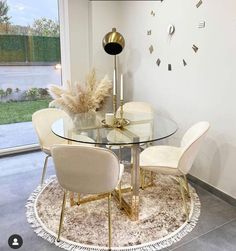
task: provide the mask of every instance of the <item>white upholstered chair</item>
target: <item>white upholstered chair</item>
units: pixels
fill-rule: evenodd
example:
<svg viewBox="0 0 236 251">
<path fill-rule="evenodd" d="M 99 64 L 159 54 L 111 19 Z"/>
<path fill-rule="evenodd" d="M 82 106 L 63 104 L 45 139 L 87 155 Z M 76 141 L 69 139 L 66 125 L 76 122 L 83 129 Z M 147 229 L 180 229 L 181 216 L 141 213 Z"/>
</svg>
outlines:
<svg viewBox="0 0 236 251">
<path fill-rule="evenodd" d="M 48 159 L 51 155 L 51 146 L 54 144 L 64 144 L 68 143 L 68 140 L 63 139 L 57 136 L 51 131 L 51 127 L 54 122 L 58 119 L 68 116 L 64 111 L 59 109 L 53 108 L 46 108 L 35 112 L 32 116 L 32 122 L 39 140 L 40 146 L 42 151 L 46 154 L 41 180 L 41 185 L 43 183 L 47 166 Z M 80 136 L 89 138 L 86 140 L 93 140 L 88 137 L 83 135 Z"/>
<path fill-rule="evenodd" d="M 54 161 L 58 182 L 64 190 L 63 200 L 61 214 L 59 228 L 57 241 L 60 241 L 60 237 L 63 221 L 65 204 L 66 202 L 66 195 L 67 191 L 75 192 L 81 194 L 91 194 L 108 193 L 108 213 L 109 245 L 109 249 L 111 249 L 111 193 L 117 186 L 122 176 L 124 167 L 119 164 L 119 160 L 114 153 L 107 149 L 95 147 L 64 145 L 54 145 L 52 148 L 52 156 Z"/>
<path fill-rule="evenodd" d="M 149 103 L 143 102 L 128 102 L 123 105 L 123 107 L 124 117 L 132 121 L 139 119 L 148 119 L 153 118 L 154 109 L 153 108 Z M 118 118 L 120 115 L 120 113 L 121 107 L 119 107 L 116 114 Z"/>
<path fill-rule="evenodd" d="M 197 123 L 187 130 L 183 137 L 181 141 L 180 147 L 166 146 L 164 145 L 148 147 L 140 154 L 140 165 L 142 176 L 142 187 L 145 187 L 145 171 L 149 171 L 161 174 L 166 174 L 176 176 L 178 179 L 180 186 L 181 193 L 184 205 L 185 213 L 189 221 L 189 214 L 186 202 L 185 191 L 190 198 L 188 182 L 186 176 L 190 170 L 197 154 L 203 141 L 210 126 L 209 122 L 203 121 Z"/>
<path fill-rule="evenodd" d="M 132 122 L 133 122 L 138 121 L 143 121 L 143 123 L 132 125 L 132 123 L 131 124 L 131 125 L 126 126 L 126 129 L 139 136 L 142 141 L 148 140 L 148 139 L 152 137 L 153 130 L 153 126 L 154 110 L 150 103 L 142 102 L 128 102 L 123 105 L 124 118 L 125 118 Z M 118 110 L 117 110 L 117 117 L 120 117 L 120 106 Z"/>
<path fill-rule="evenodd" d="M 140 136 L 142 140 L 148 140 L 148 138 L 152 137 L 153 130 L 152 125 L 152 120 L 154 116 L 154 110 L 152 106 L 148 103 L 144 102 L 128 102 L 123 105 L 123 117 L 127 119 L 132 122 L 137 121 L 143 120 L 144 121 L 148 121 L 150 122 L 134 125 L 136 126 L 130 125 L 126 126 L 126 129 L 131 131 L 131 132 Z M 108 141 L 114 141 L 114 138 L 119 141 L 119 133 L 115 131 L 111 131 L 108 135 L 107 137 Z M 119 149 L 120 151 L 120 159 L 121 157 L 121 147 L 115 146 L 111 146 L 108 148 L 113 149 Z M 119 107 L 116 113 L 116 117 L 120 117 L 120 115 L 121 107 Z M 120 135 L 120 140 L 122 143 L 124 137 L 123 135 Z"/>
</svg>

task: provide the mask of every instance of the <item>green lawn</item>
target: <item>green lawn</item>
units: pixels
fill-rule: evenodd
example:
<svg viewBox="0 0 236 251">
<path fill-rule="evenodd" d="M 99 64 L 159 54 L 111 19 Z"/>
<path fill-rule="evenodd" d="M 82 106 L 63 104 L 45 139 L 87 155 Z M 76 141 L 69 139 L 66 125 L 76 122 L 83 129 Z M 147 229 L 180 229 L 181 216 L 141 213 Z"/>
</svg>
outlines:
<svg viewBox="0 0 236 251">
<path fill-rule="evenodd" d="M 36 111 L 45 108 L 47 108 L 49 103 L 52 100 L 45 100 L 25 101 L 14 102 L 0 103 L 0 125 L 3 124 L 7 124 L 21 122 L 31 121 L 32 119 L 32 114 Z"/>
</svg>

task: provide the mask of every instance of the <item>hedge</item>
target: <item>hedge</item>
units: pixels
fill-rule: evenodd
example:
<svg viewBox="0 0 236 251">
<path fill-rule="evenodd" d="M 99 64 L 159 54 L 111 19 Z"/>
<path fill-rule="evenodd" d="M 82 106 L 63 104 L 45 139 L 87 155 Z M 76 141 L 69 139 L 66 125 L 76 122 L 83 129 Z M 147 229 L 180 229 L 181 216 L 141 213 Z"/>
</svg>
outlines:
<svg viewBox="0 0 236 251">
<path fill-rule="evenodd" d="M 42 62 L 60 62 L 60 41 L 59 37 L 51 37 L 35 36 L 13 35 L 0 35 L 0 63 L 12 63 L 23 62 L 27 63 Z"/>
</svg>

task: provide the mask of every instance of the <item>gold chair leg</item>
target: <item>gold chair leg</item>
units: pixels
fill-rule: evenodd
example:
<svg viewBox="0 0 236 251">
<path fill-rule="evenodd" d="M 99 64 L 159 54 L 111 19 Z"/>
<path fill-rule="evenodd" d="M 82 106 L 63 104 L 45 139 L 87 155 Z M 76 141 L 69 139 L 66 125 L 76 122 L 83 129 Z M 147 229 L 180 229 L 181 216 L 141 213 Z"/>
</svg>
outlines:
<svg viewBox="0 0 236 251">
<path fill-rule="evenodd" d="M 108 198 L 108 229 L 109 233 L 108 231 L 109 239 L 109 250 L 111 250 L 112 240 L 112 233 L 111 218 L 111 193 L 109 193 Z"/>
<path fill-rule="evenodd" d="M 191 195 L 190 197 L 190 191 L 188 181 L 186 175 L 184 175 L 184 180 L 187 193 L 187 194 L 190 199 Z"/>
<path fill-rule="evenodd" d="M 79 193 L 78 192 L 77 198 L 78 202 L 77 200 L 77 205 L 80 205 L 81 194 Z"/>
<path fill-rule="evenodd" d="M 74 192 L 71 192 L 69 193 L 70 197 L 70 205 L 71 207 L 75 205 L 76 203 L 74 197 Z"/>
<path fill-rule="evenodd" d="M 141 183 L 141 187 L 144 191 L 145 187 L 152 186 L 154 185 L 154 174 L 155 176 L 154 172 L 150 171 L 150 176 L 148 177 L 146 177 L 146 170 L 142 169 L 140 171 Z M 146 185 L 146 178 L 148 178 L 148 182 Z M 150 184 L 149 182 L 150 179 Z"/>
<path fill-rule="evenodd" d="M 60 237 L 63 223 L 64 217 L 64 211 L 66 203 L 66 196 L 67 192 L 65 190 L 64 192 L 62 205 L 61 212 L 60 221 L 59 225 L 59 229 L 58 233 L 57 242 L 61 241 L 60 240 Z"/>
<path fill-rule="evenodd" d="M 145 185 L 145 170 L 141 169 L 140 168 L 140 173 L 141 183 L 141 187 L 144 191 Z"/>
<path fill-rule="evenodd" d="M 180 190 L 183 202 L 185 214 L 188 222 L 189 222 L 189 214 L 186 201 L 185 195 L 185 191 L 183 185 L 183 180 L 180 176 L 179 179 Z"/>
<path fill-rule="evenodd" d="M 119 206 L 121 210 L 122 208 L 122 187 L 121 182 L 120 180 L 119 187 Z"/>
<path fill-rule="evenodd" d="M 50 156 L 51 155 L 47 155 L 45 158 L 43 170 L 41 180 L 41 187 L 44 181 L 46 171 L 48 159 Z"/>
<path fill-rule="evenodd" d="M 154 172 L 151 171 L 150 175 L 150 179 L 151 185 L 152 187 L 154 183 Z"/>
</svg>

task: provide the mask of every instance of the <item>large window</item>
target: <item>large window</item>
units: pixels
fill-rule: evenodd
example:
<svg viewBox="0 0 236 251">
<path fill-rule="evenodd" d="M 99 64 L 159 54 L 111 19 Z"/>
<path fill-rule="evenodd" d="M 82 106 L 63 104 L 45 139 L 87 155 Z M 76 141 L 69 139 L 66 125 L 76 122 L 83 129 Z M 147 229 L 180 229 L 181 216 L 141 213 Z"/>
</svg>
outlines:
<svg viewBox="0 0 236 251">
<path fill-rule="evenodd" d="M 60 44 L 58 14 L 58 5 L 57 0 L 42 0 L 38 1 L 26 0 L 0 0 L 0 150 L 3 149 L 34 144 L 38 142 L 32 126 L 31 119 L 32 114 L 39 109 L 46 108 L 51 100 L 48 91 L 48 85 L 53 84 L 61 85 L 60 48 Z"/>
</svg>

